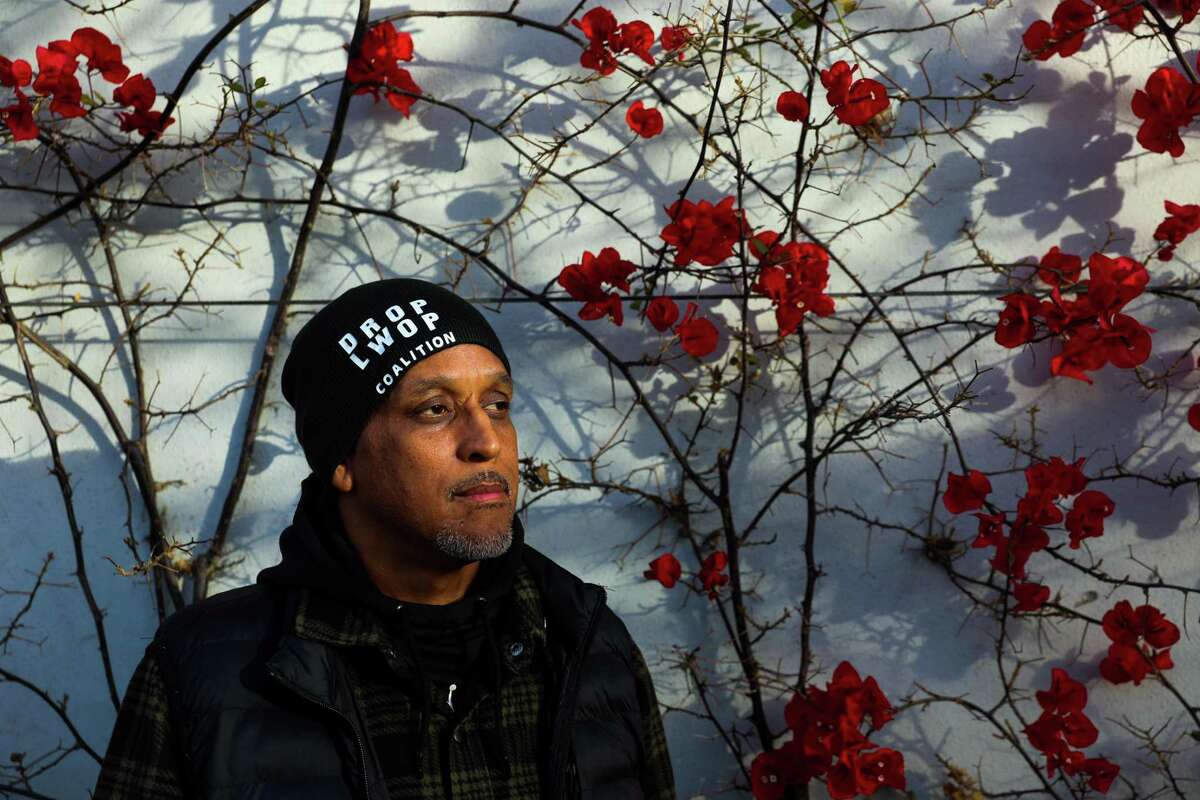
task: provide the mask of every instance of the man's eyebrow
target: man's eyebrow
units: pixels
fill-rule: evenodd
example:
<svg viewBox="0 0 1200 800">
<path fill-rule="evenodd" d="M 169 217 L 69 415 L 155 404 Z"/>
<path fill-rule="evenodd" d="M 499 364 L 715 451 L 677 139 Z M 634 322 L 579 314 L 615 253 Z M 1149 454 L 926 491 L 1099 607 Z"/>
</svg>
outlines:
<svg viewBox="0 0 1200 800">
<path fill-rule="evenodd" d="M 443 376 L 418 379 L 405 387 L 405 394 L 415 395 L 420 394 L 432 389 L 448 388 L 455 382 Z M 511 389 L 513 385 L 512 377 L 506 372 L 498 371 L 484 377 L 492 383 L 497 383 Z"/>
</svg>

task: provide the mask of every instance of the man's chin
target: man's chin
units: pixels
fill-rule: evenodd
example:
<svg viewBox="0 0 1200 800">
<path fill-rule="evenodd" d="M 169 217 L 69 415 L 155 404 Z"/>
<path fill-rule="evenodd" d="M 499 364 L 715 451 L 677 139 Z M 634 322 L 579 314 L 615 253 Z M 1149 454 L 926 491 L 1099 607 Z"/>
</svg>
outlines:
<svg viewBox="0 0 1200 800">
<path fill-rule="evenodd" d="M 488 532 L 468 531 L 458 526 L 445 528 L 434 537 L 434 545 L 442 554 L 466 563 L 498 557 L 507 553 L 513 543 L 513 531 L 511 522 L 502 529 Z"/>
</svg>

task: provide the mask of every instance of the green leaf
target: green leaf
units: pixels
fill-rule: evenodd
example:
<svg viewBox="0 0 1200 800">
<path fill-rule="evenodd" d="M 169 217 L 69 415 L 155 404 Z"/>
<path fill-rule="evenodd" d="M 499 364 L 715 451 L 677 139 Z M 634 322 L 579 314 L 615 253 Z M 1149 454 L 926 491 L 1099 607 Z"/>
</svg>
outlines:
<svg viewBox="0 0 1200 800">
<path fill-rule="evenodd" d="M 803 9 L 797 9 L 791 13 L 791 21 L 792 25 L 798 27 L 802 30 L 805 30 L 813 24 L 813 17 L 810 11 Z"/>
<path fill-rule="evenodd" d="M 260 99 L 256 100 L 254 104 L 255 108 L 261 109 L 267 107 L 271 105 L 268 100 Z"/>
<path fill-rule="evenodd" d="M 237 81 L 230 81 L 228 85 L 232 90 L 236 92 L 245 94 L 246 90 L 244 85 Z"/>
<path fill-rule="evenodd" d="M 267 79 L 264 77 L 258 77 L 254 83 L 254 89 L 260 89 L 267 85 Z"/>
</svg>

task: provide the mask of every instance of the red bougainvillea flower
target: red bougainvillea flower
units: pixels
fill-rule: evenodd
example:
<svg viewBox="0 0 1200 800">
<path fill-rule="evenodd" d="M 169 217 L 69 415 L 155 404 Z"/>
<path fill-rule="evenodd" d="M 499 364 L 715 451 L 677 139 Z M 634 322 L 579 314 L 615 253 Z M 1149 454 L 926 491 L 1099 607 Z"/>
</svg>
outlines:
<svg viewBox="0 0 1200 800">
<path fill-rule="evenodd" d="M 1100 672 L 1110 683 L 1119 684 L 1131 681 L 1137 686 L 1152 671 L 1162 671 L 1173 667 L 1169 650 L 1180 638 L 1179 629 L 1154 606 L 1145 604 L 1135 608 L 1127 600 L 1121 600 L 1101 618 L 1103 630 L 1113 643 L 1109 648 L 1107 657 L 1100 664 Z"/>
<path fill-rule="evenodd" d="M 0 55 L 0 84 L 6 87 L 17 88 L 28 86 L 32 79 L 32 68 L 28 61 L 21 59 L 12 61 Z"/>
<path fill-rule="evenodd" d="M 1102 536 L 1104 532 L 1104 519 L 1115 511 L 1115 504 L 1107 495 L 1098 491 L 1090 490 L 1081 493 L 1075 500 L 1072 509 L 1066 516 L 1066 526 L 1070 535 L 1070 548 L 1079 549 L 1082 539 Z"/>
<path fill-rule="evenodd" d="M 902 754 L 894 750 L 886 748 L 879 748 L 872 750 L 857 751 L 854 772 L 856 793 L 868 797 L 881 787 L 888 787 L 903 791 L 906 787 L 906 779 L 904 771 L 904 762 Z"/>
<path fill-rule="evenodd" d="M 1041 304 L 1036 297 L 1023 293 L 1012 293 L 999 298 L 1007 304 L 1000 315 L 995 334 L 996 343 L 1007 348 L 1019 347 L 1033 340 L 1036 334 L 1036 329 L 1033 319 Z"/>
<path fill-rule="evenodd" d="M 38 74 L 32 85 L 34 92 L 44 96 L 51 96 L 50 111 L 65 118 L 81 117 L 87 113 L 81 104 L 82 90 L 75 73 L 78 65 L 76 48 L 68 40 L 54 40 L 46 47 L 38 46 L 36 50 L 38 65 Z"/>
<path fill-rule="evenodd" d="M 772 231 L 763 231 L 751 239 L 751 249 L 757 251 L 764 247 L 770 247 L 765 253 L 758 252 L 759 260 L 764 263 L 753 286 L 754 290 L 771 299 L 776 311 L 776 318 L 780 337 L 787 336 L 796 330 L 806 312 L 811 311 L 820 316 L 830 316 L 835 310 L 834 300 L 824 292 L 828 284 L 828 253 L 818 245 L 811 243 L 766 244 L 777 242 L 778 234 Z"/>
<path fill-rule="evenodd" d="M 1195 430 L 1200 431 L 1200 404 L 1193 404 L 1189 409 L 1187 413 L 1187 420 L 1189 425 Z"/>
<path fill-rule="evenodd" d="M 113 96 L 114 101 L 122 105 L 132 106 L 136 111 L 148 111 L 154 104 L 157 94 L 153 82 L 140 73 L 131 76 L 120 86 L 115 89 Z"/>
<path fill-rule="evenodd" d="M 1094 7 L 1083 0 L 1062 0 L 1053 13 L 1051 22 L 1040 20 L 1032 24 L 1023 34 L 1023 44 L 1033 58 L 1040 60 L 1046 60 L 1057 54 L 1063 57 L 1069 57 L 1078 51 L 1083 44 L 1085 30 L 1095 22 Z"/>
<path fill-rule="evenodd" d="M 1142 4 L 1137 2 L 1132 3 L 1128 0 L 1095 0 L 1097 6 L 1107 17 L 1107 22 L 1116 26 L 1128 32 L 1133 32 L 1137 25 L 1141 23 L 1144 17 L 1144 10 Z"/>
<path fill-rule="evenodd" d="M 1104 352 L 1109 362 L 1118 368 L 1129 369 L 1144 363 L 1151 353 L 1153 329 L 1144 326 L 1131 316 L 1116 313 L 1110 320 L 1101 320 L 1099 326 L 1102 333 Z"/>
<path fill-rule="evenodd" d="M 989 479 L 980 471 L 972 469 L 965 475 L 960 475 L 953 473 L 948 474 L 946 491 L 943 496 L 943 504 L 950 513 L 957 514 L 982 507 L 988 495 L 992 489 Z"/>
<path fill-rule="evenodd" d="M 905 788 L 903 756 L 896 751 L 877 747 L 859 728 L 869 717 L 872 730 L 878 730 L 893 718 L 893 708 L 871 675 L 864 680 L 848 661 L 839 663 L 824 690 L 810 684 L 792 696 L 785 709 L 785 720 L 794 737 L 778 749 L 756 759 L 751 771 L 755 798 L 779 798 L 783 793 L 780 787 L 802 785 L 819 776 L 824 776 L 827 790 L 832 798 L 850 798 L 860 795 L 870 796 L 881 786 Z"/>
<path fill-rule="evenodd" d="M 977 537 L 972 543 L 972 548 L 980 548 L 996 546 L 1001 546 L 1005 543 L 1004 528 L 1006 518 L 1004 513 L 990 514 L 975 513 L 974 515 L 979 521 Z"/>
<path fill-rule="evenodd" d="M 91 27 L 82 27 L 73 32 L 70 41 L 80 55 L 87 58 L 87 71 L 98 71 L 107 82 L 121 84 L 129 75 L 129 68 L 122 63 L 121 48 L 111 42 L 105 34 Z"/>
<path fill-rule="evenodd" d="M 626 292 L 630 290 L 628 276 L 637 268 L 630 261 L 622 259 L 616 248 L 604 247 L 597 256 L 588 251 L 584 252 L 580 263 L 569 265 L 560 272 L 557 281 L 574 299 L 585 302 L 579 313 L 580 318 L 588 321 L 607 316 L 618 326 L 624 322 L 620 296 L 614 292 L 606 293 L 602 287 L 603 283 Z"/>
<path fill-rule="evenodd" d="M 174 117 L 169 117 L 163 122 L 162 113 L 150 109 L 156 100 L 157 94 L 153 81 L 138 73 L 127 78 L 124 83 L 115 90 L 113 97 L 116 102 L 133 108 L 132 112 L 119 113 L 121 130 L 126 132 L 136 130 L 142 135 L 158 137 L 164 129 L 174 121 Z"/>
<path fill-rule="evenodd" d="M 782 761 L 777 751 L 761 752 L 756 756 L 751 765 L 751 773 L 752 793 L 755 800 L 780 800 L 785 794 L 789 784 L 786 779 Z"/>
<path fill-rule="evenodd" d="M 1004 546 L 998 549 L 990 565 L 1000 572 L 1010 575 L 1014 578 L 1023 580 L 1026 576 L 1025 565 L 1033 553 L 1043 550 L 1049 546 L 1049 538 L 1043 527 L 1019 515 L 1012 525 L 1010 536 Z"/>
<path fill-rule="evenodd" d="M 619 66 L 615 56 L 626 51 L 635 55 L 651 66 L 656 62 L 649 52 L 654 42 L 654 35 L 650 26 L 642 21 L 636 20 L 620 25 L 611 11 L 600 6 L 587 11 L 581 19 L 572 19 L 571 24 L 580 29 L 589 42 L 580 56 L 580 64 L 586 68 L 596 70 L 602 75 L 609 75 Z"/>
<path fill-rule="evenodd" d="M 1119 766 L 1103 758 L 1087 758 L 1079 767 L 1079 771 L 1089 776 L 1088 784 L 1093 790 L 1106 794 L 1120 772 Z M 1136 6 L 1140 10 L 1141 6 Z"/>
<path fill-rule="evenodd" d="M 1154 233 L 1155 240 L 1167 243 L 1157 254 L 1159 259 L 1165 261 L 1172 260 L 1176 247 L 1180 244 L 1190 235 L 1200 229 L 1200 205 L 1193 204 L 1179 205 L 1168 200 L 1163 202 L 1168 215 L 1157 227 Z"/>
<path fill-rule="evenodd" d="M 406 32 L 398 32 L 391 21 L 384 20 L 371 26 L 364 37 L 359 53 L 351 58 L 347 66 L 346 79 L 357 85 L 352 93 L 356 95 L 370 93 L 377 104 L 382 89 L 389 105 L 407 117 L 421 90 L 412 78 L 408 70 L 399 66 L 399 61 L 410 61 L 414 55 L 411 35 Z"/>
<path fill-rule="evenodd" d="M 827 91 L 826 100 L 834 110 L 835 115 L 842 123 L 850 125 L 861 125 L 888 107 L 889 101 L 885 87 L 877 81 L 864 78 L 853 80 L 853 72 L 858 69 L 856 64 L 853 68 L 844 61 L 837 61 L 829 69 L 820 71 L 820 78 Z"/>
<path fill-rule="evenodd" d="M 695 357 L 703 357 L 713 352 L 716 348 L 719 336 L 717 329 L 713 322 L 706 318 L 696 318 L 695 314 L 699 307 L 695 302 L 688 302 L 682 320 L 674 329 L 675 333 L 679 336 L 681 345 L 684 350 Z"/>
<path fill-rule="evenodd" d="M 628 125 L 635 133 L 644 138 L 651 138 L 663 132 L 664 124 L 662 114 L 657 108 L 645 108 L 642 100 L 637 100 L 628 109 L 625 118 Z"/>
<path fill-rule="evenodd" d="M 1132 3 L 1127 0 L 1094 0 L 1098 9 L 1107 17 L 1107 22 L 1127 32 L 1132 32 L 1144 20 L 1144 10 L 1141 3 Z"/>
<path fill-rule="evenodd" d="M 1050 690 L 1036 690 L 1035 695 L 1038 703 L 1043 710 L 1059 715 L 1064 715 L 1074 712 L 1082 712 L 1086 705 L 1088 695 L 1086 686 L 1072 678 L 1063 668 L 1052 668 L 1052 678 Z"/>
<path fill-rule="evenodd" d="M 1013 609 L 1014 612 L 1031 612 L 1040 609 L 1050 598 L 1050 588 L 1040 584 L 1029 582 L 1022 582 L 1014 584 L 1012 592 L 1014 598 L 1017 602 Z"/>
<path fill-rule="evenodd" d="M 652 28 L 642 20 L 634 20 L 618 26 L 616 30 L 609 40 L 609 44 L 615 52 L 628 52 L 637 56 L 649 65 L 653 66 L 656 60 L 648 53 L 655 40 Z"/>
<path fill-rule="evenodd" d="M 1155 5 L 1168 15 L 1179 15 L 1183 24 L 1189 24 L 1200 12 L 1200 0 L 1155 0 Z"/>
<path fill-rule="evenodd" d="M 1128 302 L 1141 294 L 1149 281 L 1149 275 L 1144 265 L 1134 259 L 1122 256 L 1115 258 L 1110 258 L 1100 253 L 1094 253 L 1089 258 L 1088 265 L 1089 277 L 1087 287 L 1087 302 L 1094 314 L 1113 313 L 1121 310 Z"/>
<path fill-rule="evenodd" d="M 1108 649 L 1108 653 L 1099 666 L 1100 673 L 1108 682 L 1118 685 L 1129 682 L 1137 686 L 1153 671 L 1164 671 L 1173 667 L 1168 650 L 1148 652 L 1142 648 L 1113 643 Z"/>
<path fill-rule="evenodd" d="M 1031 465 L 1024 472 L 1028 492 L 1047 493 L 1053 499 L 1077 494 L 1085 488 L 1088 479 L 1081 470 L 1087 459 L 1082 457 L 1069 464 L 1056 455 L 1047 460 Z"/>
<path fill-rule="evenodd" d="M 665 26 L 660 33 L 659 42 L 664 51 L 668 52 L 681 51 L 691 40 L 693 35 L 691 30 L 686 26 Z M 683 61 L 684 53 L 678 52 L 677 60 Z"/>
<path fill-rule="evenodd" d="M 677 304 L 671 297 L 660 296 L 652 299 L 647 308 L 646 315 L 650 322 L 658 331 L 662 332 L 674 325 L 679 316 L 679 309 Z"/>
<path fill-rule="evenodd" d="M 596 7 L 585 13 L 581 20 L 572 19 L 571 24 L 580 29 L 588 40 L 593 43 L 598 42 L 605 43 L 616 30 L 618 23 L 612 12 L 604 7 Z"/>
<path fill-rule="evenodd" d="M 1132 112 L 1143 121 L 1137 133 L 1137 141 L 1149 151 L 1159 153 L 1167 152 L 1176 159 L 1184 153 L 1185 147 L 1178 130 L 1190 124 L 1195 116 L 1200 113 L 1200 85 L 1194 85 L 1186 77 L 1173 67 L 1160 67 L 1150 75 L 1143 90 L 1135 91 L 1132 101 Z"/>
<path fill-rule="evenodd" d="M 16 103 L 0 109 L 5 124 L 13 136 L 14 141 L 20 141 L 36 139 L 39 131 L 34 121 L 32 105 L 26 96 L 18 89 L 16 93 Z"/>
<path fill-rule="evenodd" d="M 809 103 L 803 94 L 793 91 L 784 91 L 779 96 L 776 103 L 776 111 L 788 121 L 802 121 L 808 118 L 810 111 Z"/>
<path fill-rule="evenodd" d="M 1042 258 L 1039 265 L 1038 276 L 1042 281 L 1053 287 L 1058 287 L 1065 284 L 1073 284 L 1078 281 L 1082 271 L 1082 257 L 1061 252 L 1058 246 L 1053 246 Z"/>
<path fill-rule="evenodd" d="M 694 261 L 706 266 L 716 266 L 730 257 L 737 242 L 751 231 L 744 212 L 733 208 L 734 196 L 727 196 L 715 206 L 705 199 L 696 204 L 684 198 L 675 202 L 665 209 L 671 222 L 665 226 L 660 235 L 663 240 L 676 247 L 674 262 L 675 266 L 686 266 Z"/>
<path fill-rule="evenodd" d="M 849 90 L 854 80 L 853 74 L 858 68 L 856 64 L 853 68 L 843 60 L 838 60 L 829 69 L 820 71 L 820 79 L 827 93 L 826 99 L 829 104 L 835 107 L 844 104 L 847 100 Z"/>
<path fill-rule="evenodd" d="M 1047 333 L 1062 337 L 1062 349 L 1050 359 L 1051 373 L 1093 383 L 1087 374 L 1108 364 L 1127 369 L 1143 363 L 1150 355 L 1154 330 L 1119 312 L 1128 302 L 1142 293 L 1149 281 L 1149 274 L 1140 262 L 1124 256 L 1112 258 L 1096 252 L 1089 257 L 1087 266 L 1089 278 L 1078 280 L 1076 259 L 1051 248 L 1038 268 L 1040 276 L 1054 287 L 1048 300 L 1039 301 L 1027 293 L 1008 294 L 1001 298 L 1007 304 L 998 321 L 995 337 L 1001 346 L 1016 347 L 1031 341 L 1038 334 L 1040 321 Z M 1075 299 L 1064 298 L 1060 289 L 1070 281 Z"/>
<path fill-rule="evenodd" d="M 1180 637 L 1178 627 L 1168 620 L 1160 610 L 1148 603 L 1134 608 L 1128 600 L 1121 600 L 1102 617 L 1102 626 L 1105 633 L 1115 644 L 1134 645 L 1143 640 L 1149 645 L 1156 648 L 1168 648 L 1177 643 Z"/>
<path fill-rule="evenodd" d="M 710 598 L 715 599 L 718 595 L 717 589 L 729 582 L 729 576 L 724 572 L 728 563 L 726 553 L 722 551 L 716 551 L 705 558 L 700 570 L 699 577 L 705 590 Z"/>
<path fill-rule="evenodd" d="M 667 553 L 657 557 L 649 563 L 649 567 L 644 573 L 645 578 L 659 581 L 665 588 L 671 588 L 675 586 L 682 574 L 681 564 L 674 555 Z"/>
</svg>

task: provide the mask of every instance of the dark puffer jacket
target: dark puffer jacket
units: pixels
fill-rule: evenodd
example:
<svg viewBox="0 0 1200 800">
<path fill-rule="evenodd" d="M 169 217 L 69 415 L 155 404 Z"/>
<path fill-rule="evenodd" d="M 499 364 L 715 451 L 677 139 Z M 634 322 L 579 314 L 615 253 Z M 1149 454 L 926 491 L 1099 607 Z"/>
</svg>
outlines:
<svg viewBox="0 0 1200 800">
<path fill-rule="evenodd" d="M 282 564 L 261 572 L 255 585 L 224 592 L 172 615 L 160 628 L 127 690 L 96 788 L 96 800 L 140 798 L 348 798 L 388 800 L 384 760 L 390 758 L 371 737 L 361 689 L 342 649 L 296 635 L 297 612 L 315 589 L 327 590 L 348 582 L 344 564 L 335 557 L 303 495 L 293 523 L 281 536 Z M 622 622 L 607 606 L 603 588 L 584 582 L 524 543 L 519 520 L 513 519 L 522 586 L 536 587 L 530 607 L 541 611 L 547 669 L 537 673 L 537 693 L 509 692 L 509 704 L 534 695 L 544 699 L 535 715 L 541 728 L 532 779 L 526 787 L 491 793 L 487 777 L 446 775 L 437 796 L 570 798 L 667 800 L 674 797 L 672 773 L 654 692 L 641 655 Z M 507 706 L 495 719 L 520 719 L 522 710 Z M 522 764 L 505 766 L 505 778 L 518 773 Z M 407 726 L 411 719 L 389 720 Z"/>
</svg>

